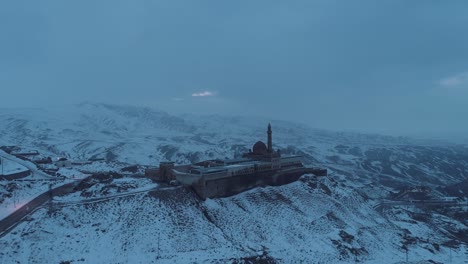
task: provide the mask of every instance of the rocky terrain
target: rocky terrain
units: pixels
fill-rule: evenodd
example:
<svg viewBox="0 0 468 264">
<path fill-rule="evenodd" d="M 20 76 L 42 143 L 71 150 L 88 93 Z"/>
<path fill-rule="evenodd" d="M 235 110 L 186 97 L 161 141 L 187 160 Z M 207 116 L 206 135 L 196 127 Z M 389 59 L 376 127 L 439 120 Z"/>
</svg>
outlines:
<svg viewBox="0 0 468 264">
<path fill-rule="evenodd" d="M 320 130 L 308 125 L 271 119 L 273 130 L 273 145 L 284 153 L 303 154 L 305 165 L 327 167 L 330 176 L 320 179 L 307 174 L 297 182 L 285 186 L 257 188 L 232 197 L 202 201 L 189 189 L 182 187 L 170 187 L 92 203 L 38 210 L 31 221 L 22 223 L 11 233 L 0 239 L 0 262 L 63 263 L 219 263 L 346 263 L 353 262 L 376 263 L 399 263 L 408 260 L 417 263 L 463 263 L 467 258 L 468 229 L 467 210 L 468 146 L 425 141 L 407 138 Z M 139 165 L 155 166 L 164 160 L 188 163 L 213 158 L 233 158 L 248 150 L 257 140 L 266 140 L 266 126 L 269 120 L 241 117 L 173 115 L 148 108 L 87 103 L 62 109 L 3 109 L 0 113 L 0 145 L 14 145 L 39 151 L 42 155 L 80 160 L 103 159 L 107 167 Z M 153 183 L 119 179 L 105 182 L 92 181 L 69 197 L 61 197 L 61 202 L 71 199 L 99 197 L 129 189 L 137 189 Z M 5 200 L 12 185 L 3 180 L 0 184 Z M 439 201 L 448 200 L 450 204 L 411 204 L 412 201 Z"/>
</svg>

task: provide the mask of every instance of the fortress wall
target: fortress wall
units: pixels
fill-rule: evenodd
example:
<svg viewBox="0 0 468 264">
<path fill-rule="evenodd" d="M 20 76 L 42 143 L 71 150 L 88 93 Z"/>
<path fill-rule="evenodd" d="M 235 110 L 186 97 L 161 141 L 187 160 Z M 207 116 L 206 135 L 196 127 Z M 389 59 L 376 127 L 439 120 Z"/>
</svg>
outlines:
<svg viewBox="0 0 468 264">
<path fill-rule="evenodd" d="M 149 168 L 145 169 L 145 177 L 152 179 L 154 179 L 158 180 L 159 178 L 159 168 Z"/>
<path fill-rule="evenodd" d="M 304 168 L 302 168 L 289 171 L 290 172 L 282 172 L 276 173 L 272 171 L 262 172 L 257 173 L 254 175 L 240 175 L 224 178 L 199 181 L 192 186 L 197 194 L 203 199 L 210 198 L 231 196 L 256 187 L 265 186 L 275 186 L 287 184 L 298 180 L 303 175 L 311 172 L 306 172 Z"/>
</svg>

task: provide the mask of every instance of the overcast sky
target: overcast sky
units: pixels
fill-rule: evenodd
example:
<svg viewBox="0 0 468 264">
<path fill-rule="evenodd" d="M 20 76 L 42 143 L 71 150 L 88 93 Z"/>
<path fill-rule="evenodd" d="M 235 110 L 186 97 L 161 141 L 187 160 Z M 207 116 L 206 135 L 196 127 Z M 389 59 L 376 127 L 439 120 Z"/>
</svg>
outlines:
<svg viewBox="0 0 468 264">
<path fill-rule="evenodd" d="M 439 135 L 468 134 L 468 1 L 406 1 L 331 1 L 251 1 L 104 0 L 76 1 L 53 0 L 31 1 L 0 1 L 0 107 L 72 104 L 85 101 L 152 106 L 173 113 L 189 112 L 196 113 L 249 114 L 303 122 L 319 128 L 364 131 L 398 135 L 429 134 Z"/>
</svg>

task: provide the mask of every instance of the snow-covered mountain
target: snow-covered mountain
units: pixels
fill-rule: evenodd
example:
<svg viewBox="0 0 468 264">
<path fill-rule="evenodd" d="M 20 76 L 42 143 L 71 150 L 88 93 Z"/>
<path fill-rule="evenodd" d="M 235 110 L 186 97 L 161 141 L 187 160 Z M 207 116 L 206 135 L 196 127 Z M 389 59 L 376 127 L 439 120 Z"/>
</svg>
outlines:
<svg viewBox="0 0 468 264">
<path fill-rule="evenodd" d="M 285 186 L 257 188 L 232 197 L 201 201 L 190 191 L 180 187 L 91 204 L 65 207 L 48 216 L 46 208 L 35 212 L 33 221 L 19 225 L 15 231 L 0 239 L 0 263 L 10 260 L 22 262 L 57 263 L 63 261 L 93 263 L 194 263 L 242 263 L 336 263 L 341 262 L 394 263 L 406 261 L 406 252 L 411 261 L 431 260 L 443 263 L 462 263 L 466 258 L 468 235 L 466 206 L 453 207 L 416 207 L 411 205 L 389 206 L 382 201 L 404 195 L 406 190 L 420 186 L 430 188 L 429 196 L 439 200 L 455 196 L 460 202 L 467 201 L 468 151 L 467 146 L 427 142 L 408 138 L 326 131 L 312 128 L 308 125 L 278 120 L 264 120 L 249 117 L 201 116 L 187 115 L 175 116 L 149 108 L 87 103 L 65 108 L 29 109 L 0 109 L 0 145 L 14 145 L 37 150 L 47 156 L 63 156 L 73 159 L 101 158 L 130 165 L 135 164 L 155 165 L 164 160 L 186 163 L 212 158 L 233 158 L 246 151 L 258 140 L 266 141 L 266 124 L 272 122 L 274 148 L 280 148 L 283 153 L 295 153 L 303 155 L 305 164 L 329 168 L 329 177 L 321 179 L 306 176 L 300 181 Z"/>
</svg>

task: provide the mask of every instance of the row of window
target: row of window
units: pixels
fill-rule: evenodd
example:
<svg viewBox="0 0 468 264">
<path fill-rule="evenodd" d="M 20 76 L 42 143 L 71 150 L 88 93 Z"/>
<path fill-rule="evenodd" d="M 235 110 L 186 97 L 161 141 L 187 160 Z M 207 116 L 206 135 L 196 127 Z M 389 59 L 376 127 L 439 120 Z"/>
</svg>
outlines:
<svg viewBox="0 0 468 264">
<path fill-rule="evenodd" d="M 292 160 L 294 161 L 283 161 L 282 164 L 283 166 L 287 165 L 300 164 L 301 162 L 297 160 Z"/>
<path fill-rule="evenodd" d="M 301 164 L 300 160 L 299 160 L 295 157 L 289 157 L 291 158 L 282 159 L 280 163 L 278 159 L 271 163 L 273 164 L 261 165 L 256 165 L 257 167 L 257 171 L 265 171 L 273 169 L 278 169 L 282 167 L 288 167 Z M 251 166 L 240 170 L 231 172 L 231 175 L 240 175 L 254 173 L 255 169 L 255 166 Z M 194 174 L 203 174 L 198 170 L 192 170 L 191 173 Z M 213 171 L 204 173 L 205 174 L 210 174 L 219 173 L 223 171 Z"/>
<path fill-rule="evenodd" d="M 248 167 L 250 168 L 246 168 L 235 172 L 232 172 L 232 175 L 239 175 L 252 173 L 254 172 L 254 168 L 252 167 Z"/>
</svg>

